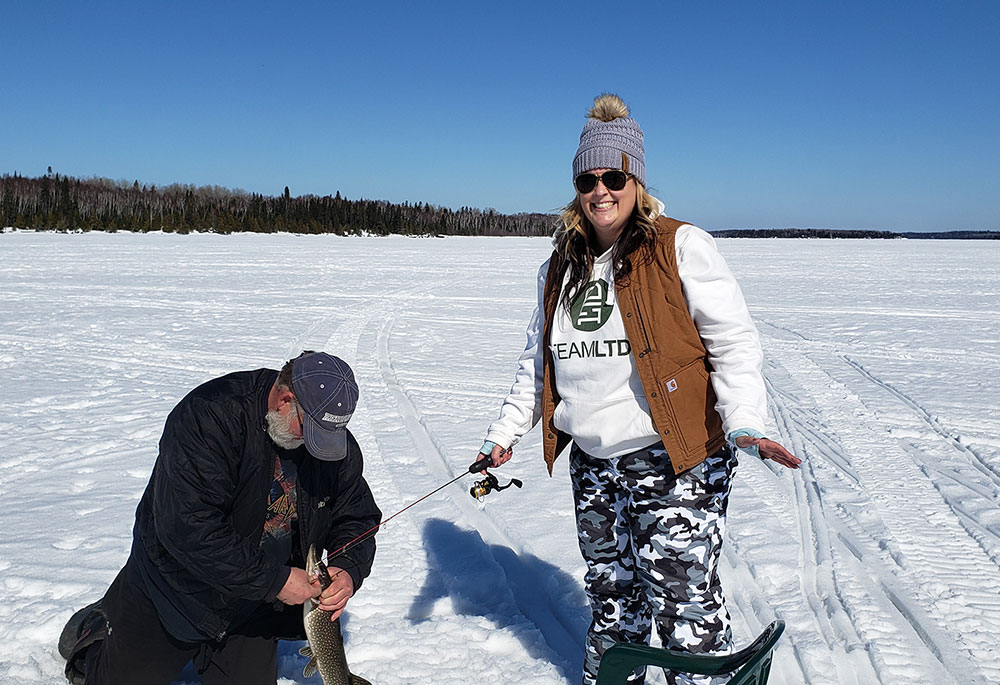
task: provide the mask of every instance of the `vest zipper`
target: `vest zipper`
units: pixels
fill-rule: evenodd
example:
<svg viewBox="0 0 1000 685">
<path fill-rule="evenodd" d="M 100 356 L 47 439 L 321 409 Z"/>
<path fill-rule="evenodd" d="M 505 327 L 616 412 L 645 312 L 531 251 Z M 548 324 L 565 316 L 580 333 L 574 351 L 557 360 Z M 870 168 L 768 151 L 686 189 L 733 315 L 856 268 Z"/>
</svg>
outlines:
<svg viewBox="0 0 1000 685">
<path fill-rule="evenodd" d="M 639 358 L 643 357 L 650 352 L 651 347 L 651 343 L 646 326 L 638 298 L 636 292 L 631 292 L 635 308 L 635 311 L 643 338 L 645 346 L 645 348 L 639 352 Z"/>
</svg>

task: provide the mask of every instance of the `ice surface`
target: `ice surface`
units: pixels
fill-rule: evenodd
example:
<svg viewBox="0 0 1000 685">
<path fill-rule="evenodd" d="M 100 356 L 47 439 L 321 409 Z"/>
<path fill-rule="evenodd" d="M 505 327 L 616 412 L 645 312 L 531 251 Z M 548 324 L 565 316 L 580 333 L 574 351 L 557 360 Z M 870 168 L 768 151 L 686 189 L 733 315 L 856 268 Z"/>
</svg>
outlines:
<svg viewBox="0 0 1000 685">
<path fill-rule="evenodd" d="M 0 235 L 0 382 L 8 402 L 0 417 L 0 588 L 0 683 L 61 683 L 56 639 L 70 613 L 101 595 L 128 553 L 133 513 L 156 454 L 156 444 L 166 413 L 192 386 L 228 371 L 276 365 L 304 348 L 325 349 L 352 362 L 362 389 L 361 405 L 350 425 L 366 453 L 366 473 L 381 507 L 388 515 L 465 470 L 510 383 L 533 303 L 535 269 L 550 251 L 547 239 L 426 239 L 272 235 L 55 234 L 18 232 Z M 771 683 L 1000 683 L 1000 357 L 1000 245 L 969 241 L 720 240 L 720 247 L 740 279 L 763 338 L 771 409 L 769 431 L 807 461 L 798 473 L 743 458 L 732 498 L 723 574 L 739 644 L 777 617 L 787 621 Z M 498 476 L 520 478 L 526 484 L 477 502 L 468 496 L 471 476 L 400 516 L 381 531 L 374 573 L 349 606 L 344 625 L 352 669 L 376 683 L 578 683 L 587 615 L 565 460 L 547 477 L 536 432 L 530 433 Z M 297 644 L 281 644 L 280 683 L 303 683 Z"/>
</svg>

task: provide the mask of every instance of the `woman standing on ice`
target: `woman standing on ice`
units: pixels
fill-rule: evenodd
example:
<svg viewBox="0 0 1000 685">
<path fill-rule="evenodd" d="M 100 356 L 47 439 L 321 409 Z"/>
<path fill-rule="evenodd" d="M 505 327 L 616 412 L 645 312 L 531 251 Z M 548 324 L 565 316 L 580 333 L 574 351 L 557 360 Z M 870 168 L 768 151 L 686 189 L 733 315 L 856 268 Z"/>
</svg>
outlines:
<svg viewBox="0 0 1000 685">
<path fill-rule="evenodd" d="M 663 215 L 664 205 L 645 190 L 643 133 L 619 97 L 602 94 L 590 110 L 572 166 L 576 196 L 565 210 L 554 238 L 554 253 L 538 272 L 538 306 L 528 326 L 527 341 L 513 385 L 481 449 L 498 467 L 511 457 L 511 446 L 541 418 L 545 460 L 551 473 L 555 459 L 571 440 L 570 463 L 580 547 L 588 567 L 585 584 L 594 615 L 586 641 L 584 683 L 594 683 L 603 651 L 616 642 L 648 643 L 653 621 L 665 647 L 698 653 L 725 652 L 731 649 L 731 629 L 717 572 L 730 486 L 737 461 L 731 444 L 794 469 L 801 461 L 763 434 L 766 404 L 759 339 L 738 285 L 707 232 Z M 711 678 L 676 675 L 670 682 L 709 683 Z M 641 673 L 628 682 L 644 681 Z"/>
</svg>

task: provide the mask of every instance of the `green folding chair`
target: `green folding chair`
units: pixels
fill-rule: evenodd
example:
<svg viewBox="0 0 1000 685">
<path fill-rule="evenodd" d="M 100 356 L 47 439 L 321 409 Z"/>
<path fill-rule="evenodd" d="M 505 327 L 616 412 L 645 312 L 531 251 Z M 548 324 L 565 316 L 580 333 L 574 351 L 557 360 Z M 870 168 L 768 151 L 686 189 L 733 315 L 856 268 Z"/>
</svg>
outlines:
<svg viewBox="0 0 1000 685">
<path fill-rule="evenodd" d="M 784 629 L 784 621 L 778 620 L 771 623 L 748 647 L 731 654 L 714 656 L 693 654 L 651 647 L 647 645 L 620 643 L 609 648 L 601 658 L 596 685 L 622 685 L 635 668 L 644 665 L 651 665 L 677 672 L 710 675 L 733 673 L 727 685 L 766 685 L 773 656 L 773 649 Z"/>
</svg>

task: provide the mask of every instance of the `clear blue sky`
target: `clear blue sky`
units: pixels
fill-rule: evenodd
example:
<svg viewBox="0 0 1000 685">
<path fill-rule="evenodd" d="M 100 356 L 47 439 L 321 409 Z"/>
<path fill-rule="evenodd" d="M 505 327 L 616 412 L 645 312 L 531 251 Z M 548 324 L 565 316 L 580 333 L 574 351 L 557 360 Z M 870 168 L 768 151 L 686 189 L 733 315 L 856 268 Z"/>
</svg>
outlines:
<svg viewBox="0 0 1000 685">
<path fill-rule="evenodd" d="M 732 227 L 804 227 L 943 230 L 1000 228 L 1000 2 L 552 2 L 168 2 L 64 2 L 3 0 L 0 16 L 4 66 L 0 72 L 0 173 L 43 174 L 49 165 L 59 173 L 167 184 L 217 185 L 268 194 L 326 194 L 516 211 L 553 211 L 572 198 L 570 166 L 586 110 L 595 95 L 608 90 L 622 95 L 646 133 L 647 182 L 673 215 L 709 229 Z"/>
</svg>

